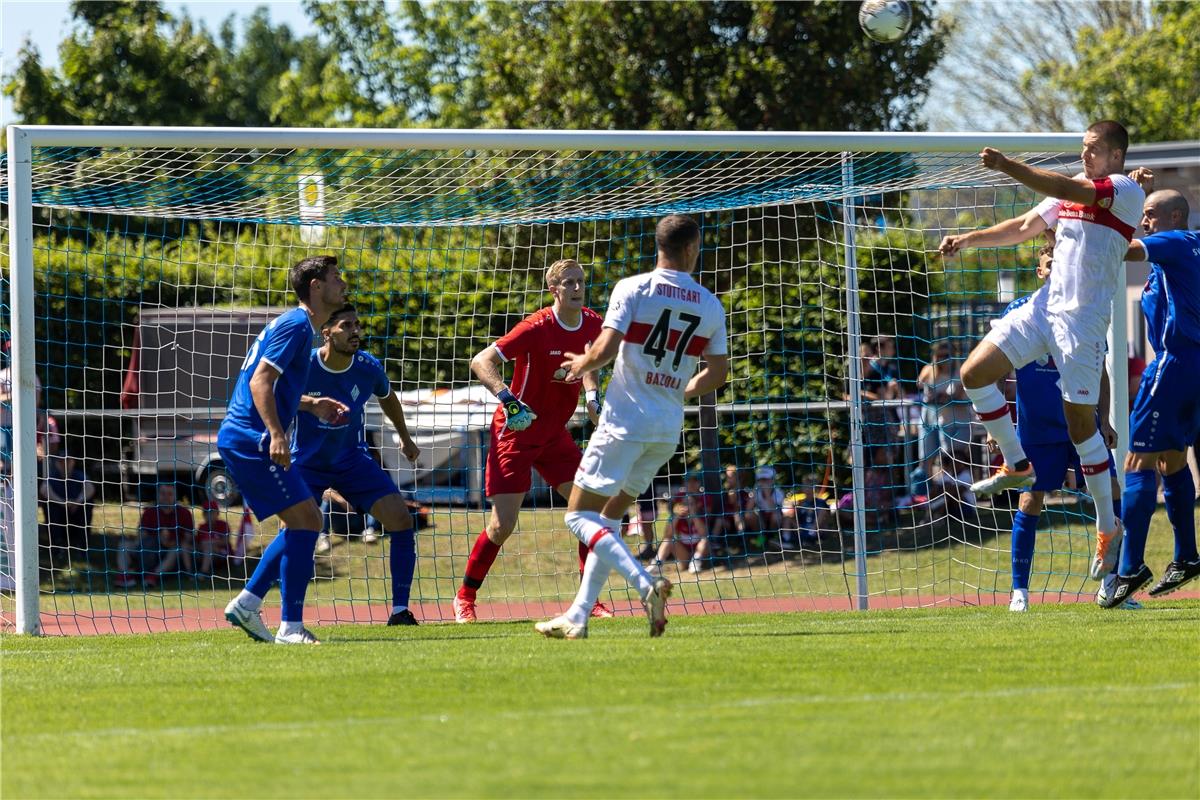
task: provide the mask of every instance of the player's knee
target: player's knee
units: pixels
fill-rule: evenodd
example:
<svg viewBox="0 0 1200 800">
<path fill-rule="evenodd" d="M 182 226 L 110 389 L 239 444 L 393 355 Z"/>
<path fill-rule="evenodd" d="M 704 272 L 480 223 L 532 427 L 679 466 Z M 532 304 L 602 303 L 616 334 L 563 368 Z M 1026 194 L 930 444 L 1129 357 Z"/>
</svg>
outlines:
<svg viewBox="0 0 1200 800">
<path fill-rule="evenodd" d="M 1042 510 L 1044 499 L 1044 493 L 1031 491 L 1022 493 L 1019 498 L 1018 507 L 1020 511 L 1028 515 L 1035 516 L 1040 514 Z"/>
<path fill-rule="evenodd" d="M 506 539 L 510 537 L 515 529 L 515 520 L 510 522 L 506 519 L 501 519 L 493 515 L 489 520 L 486 527 L 486 532 L 490 540 L 496 544 L 502 544 Z"/>
</svg>

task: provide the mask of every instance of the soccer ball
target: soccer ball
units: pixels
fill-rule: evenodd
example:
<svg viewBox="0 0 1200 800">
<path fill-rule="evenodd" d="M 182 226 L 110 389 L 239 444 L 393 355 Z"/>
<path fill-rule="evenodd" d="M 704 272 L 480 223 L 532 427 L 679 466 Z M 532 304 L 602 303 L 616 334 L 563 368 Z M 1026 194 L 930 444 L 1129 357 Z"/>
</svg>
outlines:
<svg viewBox="0 0 1200 800">
<path fill-rule="evenodd" d="M 883 43 L 894 43 L 903 37 L 910 29 L 913 17 L 912 6 L 905 0 L 864 0 L 860 7 L 858 15 L 860 26 L 870 39 Z"/>
</svg>

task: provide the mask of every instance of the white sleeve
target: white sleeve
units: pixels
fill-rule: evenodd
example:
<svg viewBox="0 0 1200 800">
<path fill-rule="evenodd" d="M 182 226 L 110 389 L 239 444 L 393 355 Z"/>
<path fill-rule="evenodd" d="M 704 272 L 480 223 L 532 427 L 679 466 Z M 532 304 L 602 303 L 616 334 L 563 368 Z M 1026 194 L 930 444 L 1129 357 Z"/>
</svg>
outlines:
<svg viewBox="0 0 1200 800">
<path fill-rule="evenodd" d="M 717 317 L 718 323 L 715 332 L 710 338 L 708 343 L 703 352 L 704 355 L 728 355 L 726 320 L 724 310 L 719 300 L 713 298 L 713 314 Z"/>
<path fill-rule="evenodd" d="M 1119 219 L 1136 227 L 1141 220 L 1145 198 L 1145 192 L 1138 183 L 1124 174 L 1114 174 L 1109 176 L 1113 186 L 1114 198 L 1112 212 Z"/>
<path fill-rule="evenodd" d="M 1047 197 L 1037 205 L 1034 209 L 1047 225 L 1050 228 L 1054 228 L 1056 224 L 1061 207 L 1062 201 L 1056 198 Z"/>
<path fill-rule="evenodd" d="M 623 334 L 627 333 L 632 322 L 635 309 L 635 294 L 631 290 L 632 284 L 622 280 L 617 285 L 610 296 L 609 303 L 602 327 L 612 328 Z"/>
</svg>

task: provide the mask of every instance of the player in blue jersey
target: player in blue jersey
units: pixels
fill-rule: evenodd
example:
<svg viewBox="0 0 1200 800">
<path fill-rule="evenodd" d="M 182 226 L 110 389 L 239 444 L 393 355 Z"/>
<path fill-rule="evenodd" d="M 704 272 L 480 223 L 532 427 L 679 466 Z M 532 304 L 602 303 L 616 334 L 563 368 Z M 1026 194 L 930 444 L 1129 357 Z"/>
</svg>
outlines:
<svg viewBox="0 0 1200 800">
<path fill-rule="evenodd" d="M 1061 489 L 1070 470 L 1074 469 L 1082 484 L 1083 474 L 1078 454 L 1072 443 L 1060 396 L 1060 374 L 1052 356 L 1045 354 L 1016 370 L 1017 425 L 1016 429 L 1020 444 L 1033 465 L 1035 482 L 1021 493 L 1017 513 L 1013 518 L 1011 548 L 1012 589 L 1009 611 L 1022 612 L 1027 611 L 1029 583 L 1038 524 L 1046 493 Z M 1044 281 L 1051 274 L 1054 244 L 1048 243 L 1040 249 L 1037 276 Z M 1005 310 L 1005 315 L 1029 303 L 1038 303 L 1046 290 L 1043 286 L 1031 295 L 1014 300 Z M 1103 371 L 1101 381 L 1098 408 L 1103 410 L 1109 407 L 1110 389 L 1107 371 Z M 1107 446 L 1115 445 L 1117 435 L 1101 411 L 1099 428 Z M 1112 479 L 1115 515 L 1120 516 L 1119 488 L 1115 475 L 1115 466 L 1110 453 L 1108 466 Z"/>
<path fill-rule="evenodd" d="M 318 402 L 330 398 L 347 407 L 349 412 L 332 421 L 310 413 L 301 413 L 297 417 L 291 449 L 294 467 L 298 467 L 313 497 L 319 497 L 331 487 L 359 509 L 369 511 L 391 535 L 390 562 L 393 596 L 388 625 L 418 625 L 408 605 L 416 558 L 414 525 L 407 506 L 390 477 L 371 457 L 364 431 L 363 409 L 369 396 L 379 397 L 380 406 L 400 435 L 402 453 L 413 462 L 421 452 L 407 430 L 402 407 L 379 360 L 369 354 L 360 352 L 361 330 L 355 307 L 347 305 L 333 312 L 321 327 L 323 345 L 311 352 L 311 368 L 301 411 L 319 411 Z M 238 599 L 244 605 L 260 604 L 273 583 L 281 576 L 281 563 L 288 546 L 283 532 L 265 550 L 261 561 Z"/>
<path fill-rule="evenodd" d="M 260 521 L 278 515 L 286 532 L 282 568 L 283 623 L 274 638 L 262 621 L 259 606 L 234 599 L 225 609 L 226 618 L 257 640 L 290 644 L 316 643 L 315 637 L 302 626 L 303 597 L 313 573 L 312 551 L 322 523 L 320 510 L 298 468 L 293 470 L 288 429 L 294 421 L 307 383 L 314 335 L 333 310 L 346 304 L 346 286 L 333 256 L 316 256 L 303 259 L 290 269 L 289 279 L 300 305 L 270 322 L 255 340 L 242 365 L 226 415 L 218 431 L 218 448 L 226 467 L 241 490 L 247 504 Z M 332 421 L 345 414 L 348 408 L 332 398 L 321 398 L 309 410 Z"/>
<path fill-rule="evenodd" d="M 1108 609 L 1145 586 L 1154 576 L 1143 560 L 1149 524 L 1157 503 L 1157 479 L 1161 473 L 1166 511 L 1175 533 L 1175 553 L 1161 580 L 1148 591 L 1151 597 L 1169 594 L 1200 575 L 1200 559 L 1196 550 L 1195 485 L 1186 458 L 1186 449 L 1200 433 L 1200 394 L 1195 390 L 1200 369 L 1200 232 L 1186 230 L 1190 209 L 1182 193 L 1166 190 L 1152 193 L 1144 203 L 1142 225 L 1145 237 L 1131 241 L 1126 260 L 1150 261 L 1151 269 L 1140 300 L 1155 357 L 1143 374 L 1130 419 L 1130 449 L 1125 461 L 1124 522 L 1127 534 L 1122 544 L 1116 588 L 1100 604 Z"/>
</svg>

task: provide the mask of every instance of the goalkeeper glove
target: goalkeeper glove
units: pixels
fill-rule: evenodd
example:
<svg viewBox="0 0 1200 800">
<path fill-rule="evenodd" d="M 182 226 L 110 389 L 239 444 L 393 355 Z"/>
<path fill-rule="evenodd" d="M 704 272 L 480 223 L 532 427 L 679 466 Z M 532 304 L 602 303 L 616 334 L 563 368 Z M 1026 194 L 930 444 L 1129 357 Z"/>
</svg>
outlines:
<svg viewBox="0 0 1200 800">
<path fill-rule="evenodd" d="M 509 430 L 516 431 L 523 431 L 530 427 L 537 416 L 532 410 L 513 395 L 511 391 L 506 388 L 498 394 L 498 398 L 501 402 L 506 419 L 506 425 Z"/>
</svg>

